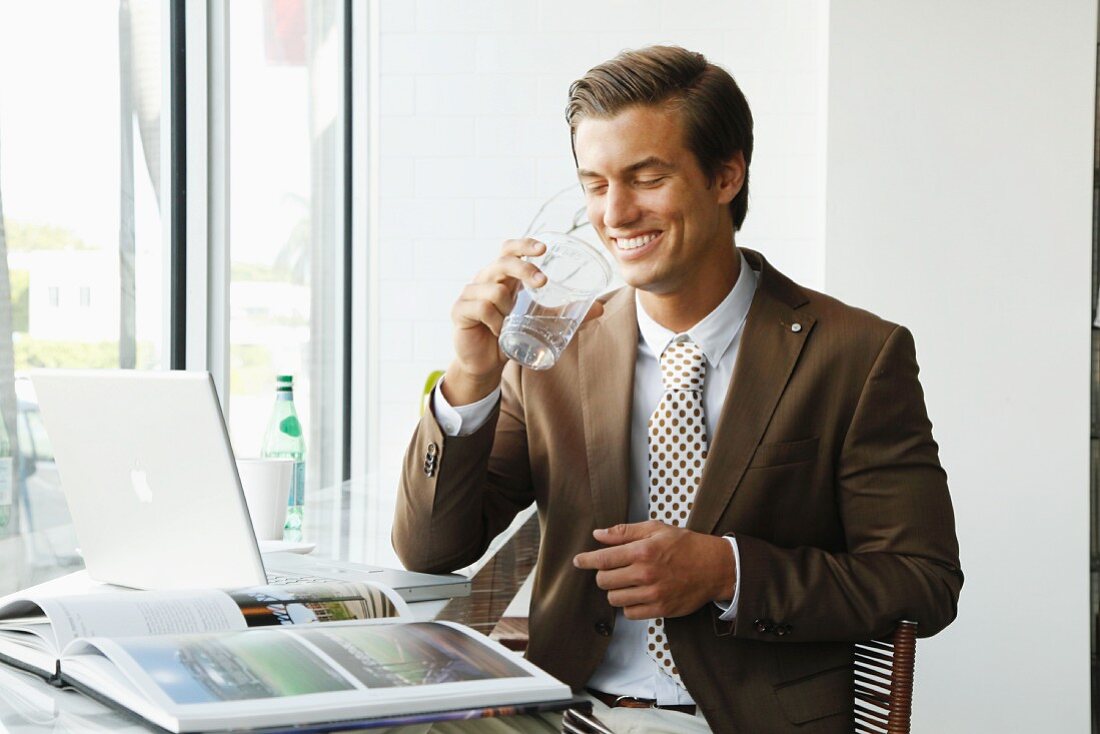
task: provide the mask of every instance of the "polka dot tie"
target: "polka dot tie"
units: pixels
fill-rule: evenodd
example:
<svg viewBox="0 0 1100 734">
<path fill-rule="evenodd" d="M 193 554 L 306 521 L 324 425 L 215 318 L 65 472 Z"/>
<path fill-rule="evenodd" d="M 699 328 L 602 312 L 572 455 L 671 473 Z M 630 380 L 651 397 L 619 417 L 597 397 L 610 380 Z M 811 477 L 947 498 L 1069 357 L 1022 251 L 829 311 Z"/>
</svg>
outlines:
<svg viewBox="0 0 1100 734">
<path fill-rule="evenodd" d="M 692 509 L 707 453 L 707 440 L 702 398 L 706 367 L 705 358 L 699 346 L 689 340 L 672 342 L 661 356 L 660 362 L 665 392 L 649 421 L 648 430 L 649 456 L 649 517 L 677 527 L 685 525 Z M 650 657 L 683 688 L 683 683 L 669 649 L 661 618 L 652 619 L 647 631 L 647 650 Z"/>
</svg>

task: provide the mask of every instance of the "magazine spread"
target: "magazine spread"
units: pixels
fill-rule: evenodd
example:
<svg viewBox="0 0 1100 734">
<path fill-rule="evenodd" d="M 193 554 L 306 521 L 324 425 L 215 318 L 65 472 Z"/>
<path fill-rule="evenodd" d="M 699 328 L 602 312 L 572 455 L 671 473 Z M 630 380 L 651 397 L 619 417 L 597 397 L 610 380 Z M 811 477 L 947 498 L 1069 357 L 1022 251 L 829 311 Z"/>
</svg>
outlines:
<svg viewBox="0 0 1100 734">
<path fill-rule="evenodd" d="M 149 592 L 121 590 L 105 593 L 77 594 L 36 593 L 34 589 L 0 600 L 0 659 L 124 709 L 163 728 L 177 732 L 248 727 L 271 727 L 351 720 L 370 726 L 370 719 L 456 711 L 467 718 L 492 714 L 487 709 L 535 704 L 570 700 L 570 688 L 472 629 L 448 622 L 412 622 L 407 605 L 390 590 L 362 583 L 329 582 L 228 590 Z"/>
<path fill-rule="evenodd" d="M 205 589 L 170 591 L 137 591 L 73 580 L 69 583 L 42 585 L 0 599 L 0 660 L 50 678 L 57 676 L 62 650 L 78 638 L 164 635 L 175 633 L 210 633 L 279 625 L 401 617 L 409 616 L 407 604 L 390 590 L 364 583 L 334 582 L 256 587 L 232 590 Z"/>
</svg>

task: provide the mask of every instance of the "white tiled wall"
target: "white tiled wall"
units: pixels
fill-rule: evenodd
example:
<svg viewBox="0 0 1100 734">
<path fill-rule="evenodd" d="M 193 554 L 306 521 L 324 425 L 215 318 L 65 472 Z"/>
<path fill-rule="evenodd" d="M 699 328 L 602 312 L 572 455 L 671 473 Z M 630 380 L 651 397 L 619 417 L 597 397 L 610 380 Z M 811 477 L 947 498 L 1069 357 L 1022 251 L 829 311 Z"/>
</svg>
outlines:
<svg viewBox="0 0 1100 734">
<path fill-rule="evenodd" d="M 379 238 L 370 245 L 379 249 L 380 328 L 385 346 L 373 378 L 380 381 L 378 478 L 384 488 L 396 487 L 403 450 L 417 417 L 418 394 L 429 370 L 446 367 L 451 355 L 449 311 L 462 286 L 494 256 L 502 239 L 521 235 L 542 202 L 575 181 L 563 111 L 569 82 L 623 49 L 670 42 L 701 52 L 730 71 L 743 88 L 755 116 L 756 147 L 751 169 L 750 211 L 738 243 L 762 250 L 776 265 L 808 286 L 820 288 L 823 282 L 824 118 L 824 74 L 827 3 L 820 0 L 719 1 L 591 0 L 380 0 L 380 99 L 376 120 L 380 142 L 375 154 L 379 172 Z"/>
<path fill-rule="evenodd" d="M 1090 534 L 1089 471 L 1090 335 L 1097 22 L 1096 0 L 1064 0 L 1056 6 L 1014 1 L 993 6 L 942 0 L 914 4 L 832 0 L 830 25 L 828 285 L 831 293 L 910 327 L 915 340 L 921 380 L 952 497 L 965 581 L 955 622 L 943 632 L 918 643 L 912 729 L 919 732 L 1086 732 L 1096 729 L 1096 687 L 1090 687 Z"/>
</svg>

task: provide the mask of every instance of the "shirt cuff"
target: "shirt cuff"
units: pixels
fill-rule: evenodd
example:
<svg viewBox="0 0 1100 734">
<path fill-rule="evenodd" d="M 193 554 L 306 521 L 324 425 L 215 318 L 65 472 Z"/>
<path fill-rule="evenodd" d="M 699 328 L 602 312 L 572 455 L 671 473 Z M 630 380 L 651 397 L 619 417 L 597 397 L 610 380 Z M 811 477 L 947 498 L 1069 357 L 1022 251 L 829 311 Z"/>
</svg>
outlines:
<svg viewBox="0 0 1100 734">
<path fill-rule="evenodd" d="M 736 580 L 734 586 L 731 602 L 714 601 L 714 603 L 723 611 L 719 618 L 722 621 L 730 622 L 736 620 L 740 592 L 741 580 L 739 549 L 736 537 L 729 535 L 723 537 L 730 542 L 733 554 Z"/>
<path fill-rule="evenodd" d="M 489 419 L 501 393 L 499 386 L 487 396 L 471 404 L 460 406 L 451 406 L 444 397 L 440 389 L 444 378 L 440 378 L 433 389 L 431 397 L 431 409 L 444 434 L 450 437 L 470 435 L 482 427 Z"/>
</svg>

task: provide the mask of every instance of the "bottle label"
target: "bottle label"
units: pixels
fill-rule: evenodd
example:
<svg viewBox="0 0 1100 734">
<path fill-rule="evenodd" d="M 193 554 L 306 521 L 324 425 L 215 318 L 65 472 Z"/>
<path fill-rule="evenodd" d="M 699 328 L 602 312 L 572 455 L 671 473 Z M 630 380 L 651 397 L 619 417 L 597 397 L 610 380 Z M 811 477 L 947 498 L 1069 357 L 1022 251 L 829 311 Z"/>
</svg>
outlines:
<svg viewBox="0 0 1100 734">
<path fill-rule="evenodd" d="M 12 457 L 0 457 L 0 506 L 11 506 L 13 499 L 13 486 L 14 482 L 13 463 Z"/>
<path fill-rule="evenodd" d="M 295 462 L 291 487 L 288 499 L 288 507 L 301 507 L 304 503 L 305 467 L 305 462 L 300 460 Z"/>
</svg>

